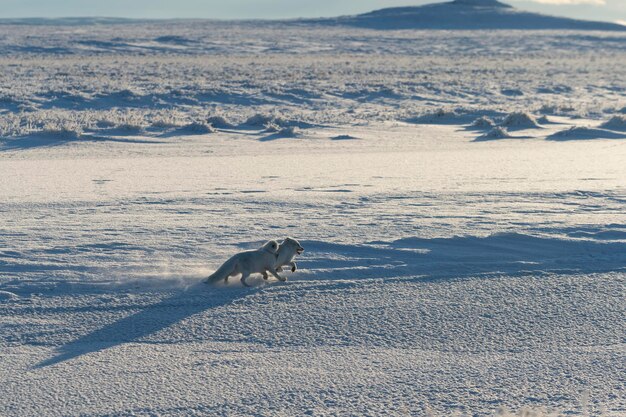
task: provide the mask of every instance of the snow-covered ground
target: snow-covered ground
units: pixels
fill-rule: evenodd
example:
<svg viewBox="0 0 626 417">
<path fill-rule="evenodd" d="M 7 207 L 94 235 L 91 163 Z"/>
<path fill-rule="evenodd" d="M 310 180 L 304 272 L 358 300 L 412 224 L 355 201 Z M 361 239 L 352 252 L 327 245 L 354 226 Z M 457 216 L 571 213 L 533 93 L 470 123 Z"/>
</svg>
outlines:
<svg viewBox="0 0 626 417">
<path fill-rule="evenodd" d="M 626 238 L 626 35 L 597 32 L 395 32 L 273 25 L 172 22 L 89 26 L 0 26 L 0 323 L 0 415 L 479 415 L 532 410 L 546 414 L 620 416 L 626 414 L 625 326 Z M 252 278 L 253 288 L 243 288 L 236 279 L 229 285 L 208 286 L 199 282 L 233 253 L 288 236 L 298 238 L 306 250 L 286 283 Z"/>
</svg>

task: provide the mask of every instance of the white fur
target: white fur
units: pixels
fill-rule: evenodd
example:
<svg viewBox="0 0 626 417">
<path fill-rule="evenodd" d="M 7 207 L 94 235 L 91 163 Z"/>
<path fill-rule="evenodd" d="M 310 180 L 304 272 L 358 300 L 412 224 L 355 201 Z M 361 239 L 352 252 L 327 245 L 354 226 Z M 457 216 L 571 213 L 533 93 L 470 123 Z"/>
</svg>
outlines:
<svg viewBox="0 0 626 417">
<path fill-rule="evenodd" d="M 280 245 L 278 250 L 276 264 L 276 271 L 283 271 L 283 266 L 289 266 L 292 272 L 295 272 L 297 268 L 297 265 L 294 261 L 295 256 L 302 253 L 304 249 L 297 240 L 289 237 L 287 237 Z M 263 274 L 264 279 L 268 279 L 268 275 L 265 271 Z"/>
<path fill-rule="evenodd" d="M 266 271 L 270 271 L 271 274 L 281 281 L 287 280 L 276 273 L 277 263 L 277 254 L 279 247 L 278 242 L 271 240 L 258 249 L 242 252 L 235 255 L 230 258 L 216 271 L 205 280 L 208 284 L 222 280 L 227 282 L 229 277 L 234 275 L 241 274 L 241 281 L 244 286 L 250 286 L 246 283 L 246 279 L 250 274 L 257 273 L 261 273 L 266 275 Z"/>
</svg>

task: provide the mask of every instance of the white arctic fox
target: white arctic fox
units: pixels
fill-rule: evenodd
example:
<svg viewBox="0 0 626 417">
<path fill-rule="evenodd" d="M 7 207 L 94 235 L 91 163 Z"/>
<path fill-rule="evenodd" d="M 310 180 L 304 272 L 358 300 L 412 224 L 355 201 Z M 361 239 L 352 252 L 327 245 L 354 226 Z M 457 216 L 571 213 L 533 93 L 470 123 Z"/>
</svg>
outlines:
<svg viewBox="0 0 626 417">
<path fill-rule="evenodd" d="M 261 273 L 265 276 L 267 271 L 281 281 L 287 280 L 276 273 L 276 269 L 280 265 L 276 264 L 279 245 L 277 241 L 272 240 L 265 243 L 260 249 L 242 252 L 235 255 L 229 259 L 216 271 L 205 280 L 206 283 L 211 283 L 223 280 L 227 282 L 229 277 L 241 273 L 241 281 L 244 286 L 249 286 L 246 282 L 246 278 L 253 273 Z"/>
<path fill-rule="evenodd" d="M 287 237 L 280 245 L 278 249 L 276 263 L 276 271 L 283 271 L 282 266 L 290 266 L 292 272 L 295 272 L 297 268 L 297 265 L 294 261 L 295 256 L 303 253 L 304 249 L 297 240 L 289 237 Z M 267 272 L 263 272 L 264 279 L 268 279 Z"/>
</svg>

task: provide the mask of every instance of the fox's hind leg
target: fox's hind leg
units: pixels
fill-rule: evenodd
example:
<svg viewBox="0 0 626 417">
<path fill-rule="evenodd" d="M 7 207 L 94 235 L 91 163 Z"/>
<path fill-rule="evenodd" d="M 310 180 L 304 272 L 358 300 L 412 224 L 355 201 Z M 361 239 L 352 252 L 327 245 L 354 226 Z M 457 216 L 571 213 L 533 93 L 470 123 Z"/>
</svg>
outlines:
<svg viewBox="0 0 626 417">
<path fill-rule="evenodd" d="M 248 278 L 250 274 L 247 272 L 243 272 L 242 275 L 241 279 L 240 279 L 242 284 L 246 287 L 250 287 L 250 285 L 246 283 L 246 278 Z"/>
</svg>

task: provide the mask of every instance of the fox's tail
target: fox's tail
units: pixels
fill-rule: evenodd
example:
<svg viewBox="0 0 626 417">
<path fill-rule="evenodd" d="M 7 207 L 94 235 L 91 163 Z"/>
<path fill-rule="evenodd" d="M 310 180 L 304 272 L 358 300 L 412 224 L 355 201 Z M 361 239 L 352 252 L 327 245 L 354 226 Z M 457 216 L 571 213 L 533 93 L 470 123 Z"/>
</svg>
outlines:
<svg viewBox="0 0 626 417">
<path fill-rule="evenodd" d="M 236 265 L 236 260 L 231 258 L 224 263 L 221 267 L 203 281 L 206 283 L 214 283 L 223 280 L 229 276 L 234 272 Z"/>
</svg>

